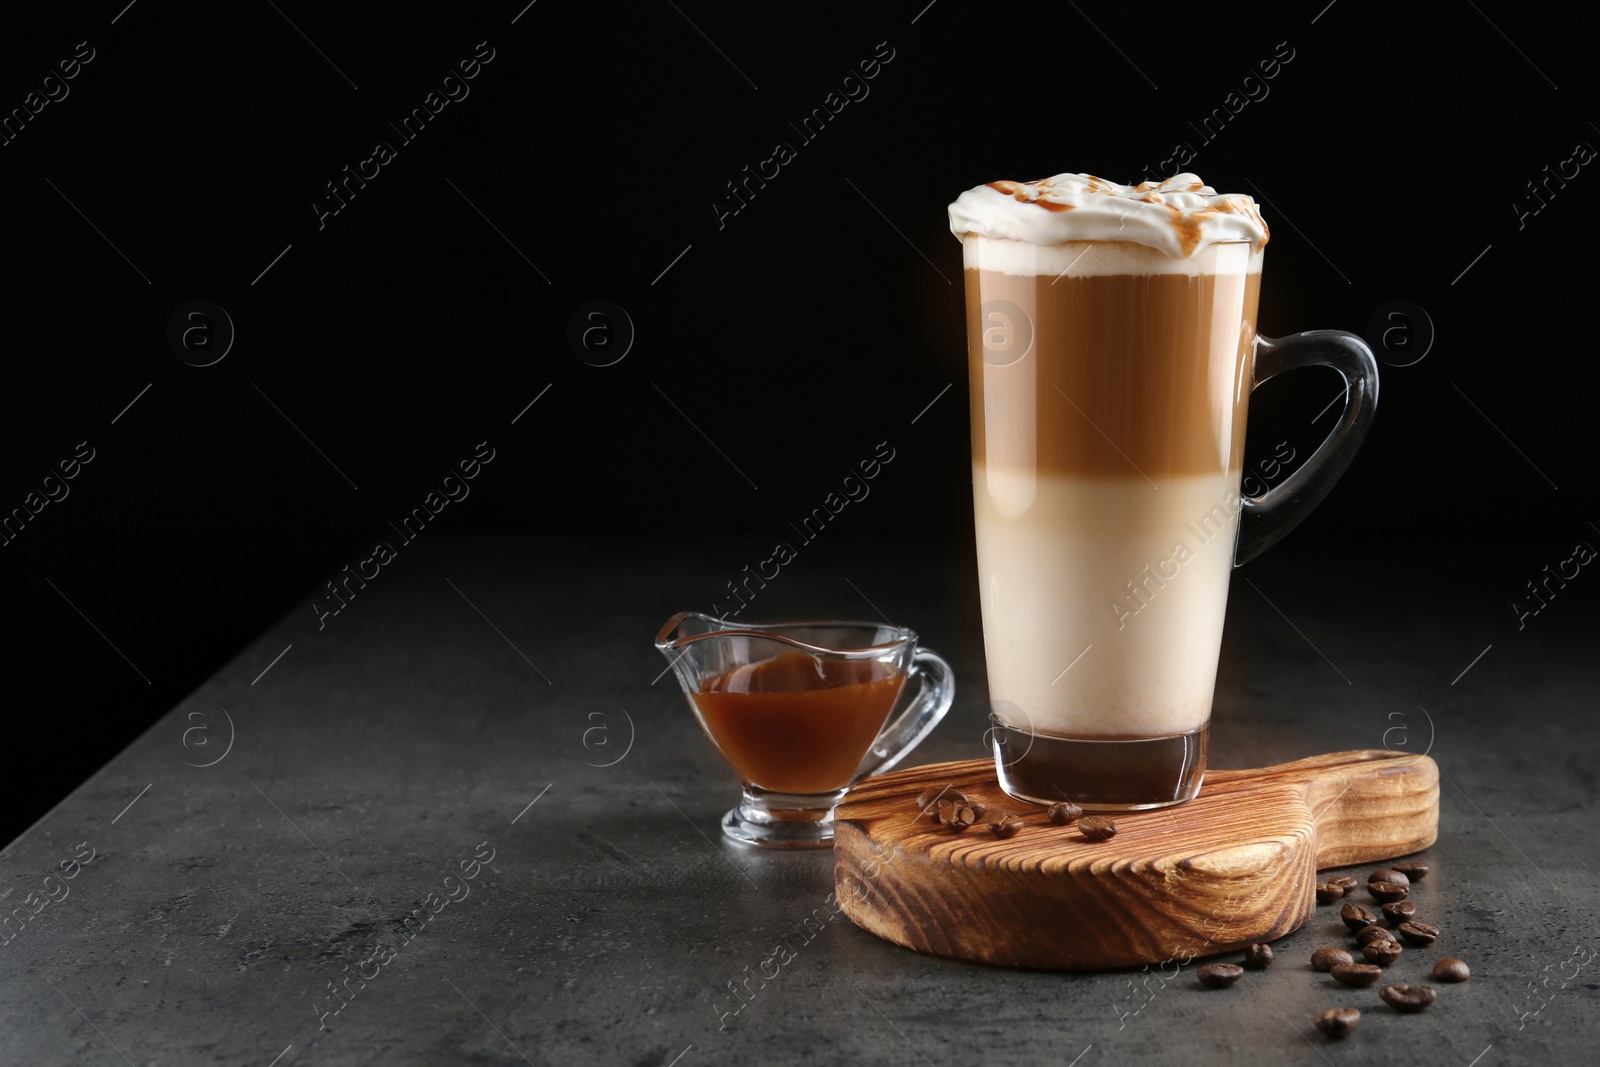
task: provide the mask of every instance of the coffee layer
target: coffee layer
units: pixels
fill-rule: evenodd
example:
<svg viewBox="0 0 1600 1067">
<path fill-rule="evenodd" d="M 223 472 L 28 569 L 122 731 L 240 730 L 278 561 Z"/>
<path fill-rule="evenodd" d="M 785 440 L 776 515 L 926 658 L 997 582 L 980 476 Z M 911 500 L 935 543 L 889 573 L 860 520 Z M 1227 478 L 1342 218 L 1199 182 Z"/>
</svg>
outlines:
<svg viewBox="0 0 1600 1067">
<path fill-rule="evenodd" d="M 1091 477 L 1148 479 L 1158 485 L 1171 476 L 1237 471 L 1242 460 L 1260 273 L 1025 276 L 968 268 L 966 286 L 974 461 L 1024 476 L 1059 474 Z"/>
</svg>

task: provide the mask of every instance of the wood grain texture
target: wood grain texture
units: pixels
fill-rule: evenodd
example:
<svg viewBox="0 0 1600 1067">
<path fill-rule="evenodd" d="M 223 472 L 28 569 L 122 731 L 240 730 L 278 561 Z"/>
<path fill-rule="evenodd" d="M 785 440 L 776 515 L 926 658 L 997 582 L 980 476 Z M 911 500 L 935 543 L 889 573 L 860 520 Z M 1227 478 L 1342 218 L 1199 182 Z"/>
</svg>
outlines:
<svg viewBox="0 0 1600 1067">
<path fill-rule="evenodd" d="M 1200 957 L 1274 939 L 1299 927 L 1313 912 L 1318 868 L 1396 858 L 1432 845 L 1438 833 L 1438 768 L 1430 758 L 1384 751 L 1328 754 L 1260 770 L 1210 770 L 1198 797 L 1171 809 L 1115 815 L 1119 833 L 1107 842 L 1088 842 L 1073 828 L 1050 825 L 1043 808 L 1011 799 L 997 786 L 992 759 L 913 767 L 866 780 L 853 789 L 836 812 L 835 891 L 846 915 L 872 933 L 914 950 L 999 965 L 1065 969 L 1092 969 Z M 988 805 L 987 822 L 1010 810 L 1026 823 L 1015 837 L 1003 840 L 981 825 L 959 835 L 920 814 L 916 799 L 924 790 L 949 784 Z"/>
</svg>

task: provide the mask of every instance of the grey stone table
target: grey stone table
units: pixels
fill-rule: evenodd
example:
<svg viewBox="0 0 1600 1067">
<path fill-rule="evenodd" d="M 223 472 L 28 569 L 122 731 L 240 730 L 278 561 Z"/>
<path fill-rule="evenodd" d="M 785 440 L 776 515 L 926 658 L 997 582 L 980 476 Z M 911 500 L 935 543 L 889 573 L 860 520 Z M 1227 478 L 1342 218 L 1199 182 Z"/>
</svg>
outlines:
<svg viewBox="0 0 1600 1067">
<path fill-rule="evenodd" d="M 1278 944 L 1278 964 L 1225 991 L 1202 990 L 1189 968 L 1076 974 L 1004 970 L 917 955 L 872 937 L 832 913 L 830 854 L 756 854 L 724 843 L 716 826 L 736 787 L 698 730 L 649 638 L 674 609 L 707 606 L 758 550 L 738 545 L 642 548 L 442 537 L 417 544 L 323 623 L 309 601 L 271 629 L 0 855 L 6 940 L 0 946 L 0 1064 L 678 1064 L 827 1064 L 1372 1063 L 1477 1065 L 1593 1062 L 1600 1028 L 1595 928 L 1596 673 L 1592 636 L 1550 623 L 1538 639 L 1485 630 L 1435 591 L 1403 612 L 1383 609 L 1392 586 L 1352 598 L 1345 572 L 1268 559 L 1235 582 L 1216 705 L 1214 766 L 1258 766 L 1324 750 L 1429 746 L 1443 771 L 1441 834 L 1419 900 L 1475 974 L 1424 1015 L 1401 1016 L 1307 968 L 1313 948 L 1342 941 L 1328 908 Z M 750 615 L 881 614 L 912 626 L 955 664 L 957 707 L 911 761 L 978 756 L 984 724 L 982 660 L 969 564 L 840 543 L 800 558 L 762 593 Z M 1343 1002 L 1366 1009 L 1357 1034 L 1332 1044 L 1309 1025 L 1316 1010 Z M 1398 980 L 1421 976 L 1424 953 L 1396 964 Z M 781 968 L 770 962 L 780 942 L 793 954 Z"/>
</svg>

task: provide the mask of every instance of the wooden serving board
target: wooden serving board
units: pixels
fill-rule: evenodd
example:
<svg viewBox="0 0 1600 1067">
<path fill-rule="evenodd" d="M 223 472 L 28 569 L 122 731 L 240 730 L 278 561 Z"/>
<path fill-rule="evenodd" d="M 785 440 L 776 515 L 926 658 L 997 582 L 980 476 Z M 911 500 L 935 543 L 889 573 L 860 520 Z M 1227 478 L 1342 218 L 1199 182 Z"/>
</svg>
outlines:
<svg viewBox="0 0 1600 1067">
<path fill-rule="evenodd" d="M 1392 859 L 1420 850 L 1437 840 L 1438 766 L 1428 757 L 1372 750 L 1329 754 L 1258 770 L 1208 770 L 1199 796 L 1183 805 L 1142 813 L 1112 814 L 1119 831 L 1110 841 L 1091 843 L 1073 826 L 1052 826 L 1042 807 L 1015 800 L 999 789 L 992 760 L 949 762 L 900 770 L 860 782 L 838 807 L 835 820 L 836 896 L 847 916 L 873 934 L 917 951 L 1008 966 L 1062 969 L 1092 969 L 1196 958 L 1275 939 L 1301 926 L 1314 912 L 1317 869 Z M 988 805 L 986 823 L 1010 810 L 1026 823 L 1016 836 L 1002 840 L 981 824 L 959 835 L 919 814 L 918 795 L 947 783 Z"/>
</svg>

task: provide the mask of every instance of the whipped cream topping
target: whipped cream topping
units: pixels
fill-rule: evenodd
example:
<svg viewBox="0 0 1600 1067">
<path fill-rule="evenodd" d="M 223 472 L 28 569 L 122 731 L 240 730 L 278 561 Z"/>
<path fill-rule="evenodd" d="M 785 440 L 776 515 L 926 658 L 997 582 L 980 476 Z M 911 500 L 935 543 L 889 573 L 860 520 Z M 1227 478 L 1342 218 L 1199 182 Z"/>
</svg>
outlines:
<svg viewBox="0 0 1600 1067">
<path fill-rule="evenodd" d="M 1247 242 L 1259 253 L 1270 234 L 1252 198 L 1244 194 L 1220 194 L 1187 171 L 1161 181 L 1124 186 L 1087 174 L 1065 173 L 1031 182 L 995 181 L 963 192 L 949 207 L 950 228 L 958 238 L 970 235 L 1037 245 L 1053 245 L 1075 241 L 1124 242 L 1146 246 L 1170 256 L 1187 258 L 1215 244 Z"/>
</svg>

